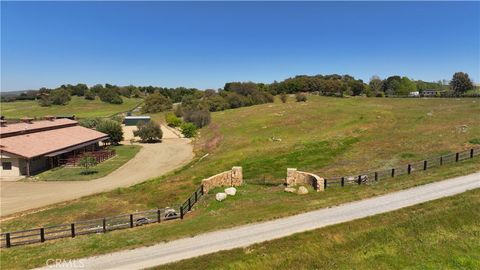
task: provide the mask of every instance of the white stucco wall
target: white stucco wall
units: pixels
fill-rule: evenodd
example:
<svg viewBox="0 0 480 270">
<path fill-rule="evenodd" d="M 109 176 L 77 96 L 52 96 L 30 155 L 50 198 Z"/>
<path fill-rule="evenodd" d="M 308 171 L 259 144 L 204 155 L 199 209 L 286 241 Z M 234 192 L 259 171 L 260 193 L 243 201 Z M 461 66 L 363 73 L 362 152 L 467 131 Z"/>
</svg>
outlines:
<svg viewBox="0 0 480 270">
<path fill-rule="evenodd" d="M 20 168 L 20 157 L 3 152 L 2 151 L 0 158 L 1 161 L 0 166 L 0 177 L 14 177 L 19 176 L 21 175 Z M 3 162 L 11 162 L 12 164 L 11 170 L 4 170 L 2 166 Z"/>
</svg>

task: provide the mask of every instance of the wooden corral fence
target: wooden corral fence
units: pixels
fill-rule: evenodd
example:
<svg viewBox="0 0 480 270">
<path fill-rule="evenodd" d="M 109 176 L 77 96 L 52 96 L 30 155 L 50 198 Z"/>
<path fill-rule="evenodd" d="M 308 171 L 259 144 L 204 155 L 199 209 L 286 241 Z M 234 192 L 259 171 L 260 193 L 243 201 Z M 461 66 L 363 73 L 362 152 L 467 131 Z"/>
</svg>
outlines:
<svg viewBox="0 0 480 270">
<path fill-rule="evenodd" d="M 72 223 L 38 228 L 26 230 L 8 232 L 0 234 L 0 246 L 3 248 L 9 248 L 15 246 L 44 242 L 48 240 L 52 240 L 62 238 L 73 238 L 82 235 L 91 234 L 106 233 L 110 231 L 136 227 L 144 225 L 177 219 L 182 219 L 192 208 L 204 194 L 203 189 L 203 185 L 200 185 L 190 197 L 181 205 L 177 208 L 171 208 L 155 209 L 144 211 L 83 221 L 79 221 Z"/>
<path fill-rule="evenodd" d="M 82 153 L 76 155 L 72 155 L 67 158 L 63 159 L 59 159 L 59 163 L 60 165 L 71 166 L 78 166 L 80 163 L 81 158 L 85 155 L 90 155 L 95 159 L 97 163 L 100 163 L 115 156 L 116 154 L 115 150 L 111 149 L 113 150 L 107 150 L 93 151 Z"/>
<path fill-rule="evenodd" d="M 480 148 L 471 148 L 471 149 L 464 151 L 427 159 L 418 162 L 407 164 L 403 166 L 396 167 L 389 169 L 380 170 L 353 175 L 337 177 L 325 178 L 324 186 L 325 188 L 337 186 L 343 187 L 347 185 L 359 185 L 377 181 L 407 174 L 411 174 L 418 171 L 424 171 L 434 167 L 438 167 L 444 165 L 470 159 L 476 156 L 480 155 Z"/>
</svg>

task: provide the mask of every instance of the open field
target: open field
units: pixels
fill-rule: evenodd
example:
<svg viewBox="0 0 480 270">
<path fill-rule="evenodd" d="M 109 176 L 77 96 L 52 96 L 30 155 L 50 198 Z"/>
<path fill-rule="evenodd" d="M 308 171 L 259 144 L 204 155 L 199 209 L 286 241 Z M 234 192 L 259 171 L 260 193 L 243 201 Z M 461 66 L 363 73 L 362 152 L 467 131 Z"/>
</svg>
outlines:
<svg viewBox="0 0 480 270">
<path fill-rule="evenodd" d="M 103 102 L 98 99 L 94 100 L 87 100 L 82 97 L 72 96 L 71 101 L 66 105 L 53 105 L 49 107 L 41 107 L 37 101 L 26 101 L 4 102 L 1 103 L 1 114 L 7 118 L 13 118 L 17 119 L 23 117 L 35 117 L 40 118 L 49 115 L 74 115 L 80 118 L 105 117 L 110 116 L 116 113 L 127 111 L 133 108 L 142 101 L 142 99 L 128 98 L 123 98 L 123 104 L 111 104 Z"/>
<path fill-rule="evenodd" d="M 100 178 L 107 175 L 121 166 L 131 159 L 137 154 L 141 147 L 142 146 L 136 145 L 121 145 L 117 146 L 112 146 L 109 148 L 116 151 L 116 156 L 101 163 L 90 169 L 96 173 L 86 174 L 82 174 L 83 168 L 79 167 L 58 167 L 51 170 L 46 171 L 35 176 L 38 180 L 49 181 L 65 181 L 86 180 L 90 180 Z"/>
<path fill-rule="evenodd" d="M 174 173 L 128 188 L 123 188 L 61 204 L 39 213 L 29 214 L 2 222 L 2 230 L 13 230 L 119 214 L 139 210 L 169 206 L 182 202 L 204 178 L 237 165 L 243 166 L 247 184 L 240 188 L 237 196 L 222 203 L 214 202 L 214 192 L 204 198 L 193 213 L 181 222 L 175 221 L 132 230 L 61 240 L 40 245 L 20 247 L 5 251 L 1 261 L 10 265 L 15 260 L 24 262 L 19 268 L 42 264 L 44 259 L 55 254 L 62 258 L 74 258 L 156 243 L 161 241 L 251 222 L 266 220 L 359 199 L 480 170 L 479 158 L 419 173 L 411 176 L 401 177 L 370 186 L 329 189 L 323 193 L 310 193 L 306 197 L 283 193 L 283 188 L 277 185 L 263 185 L 251 184 L 257 180 L 274 181 L 285 177 L 287 167 L 296 167 L 301 170 L 311 171 L 327 177 L 383 168 L 429 157 L 470 148 L 480 135 L 480 102 L 474 99 L 411 99 L 351 98 L 342 99 L 310 96 L 308 103 L 274 103 L 214 113 L 211 125 L 201 130 L 201 137 L 194 142 L 198 157 L 209 152 L 209 157 L 195 161 Z"/>
<path fill-rule="evenodd" d="M 322 193 L 311 193 L 301 196 L 283 192 L 283 187 L 247 184 L 239 188 L 236 196 L 220 203 L 215 201 L 213 192 L 207 195 L 195 206 L 195 210 L 184 219 L 125 230 L 108 232 L 107 234 L 88 235 L 70 239 L 61 239 L 33 245 L 16 247 L 2 250 L 1 264 L 10 269 L 22 269 L 44 265 L 46 259 L 54 257 L 63 259 L 78 258 L 107 253 L 124 249 L 152 245 L 156 243 L 195 235 L 201 233 L 237 226 L 248 223 L 264 221 L 296 214 L 307 211 L 371 197 L 414 186 L 479 171 L 480 167 L 479 156 L 471 160 L 426 171 L 419 172 L 413 175 L 399 177 L 372 185 L 352 186 L 343 188 L 332 188 Z M 13 228 L 29 228 L 42 222 L 46 225 L 55 223 L 65 217 L 75 220 L 71 214 L 76 212 L 83 211 L 96 207 L 98 215 L 110 215 L 111 209 L 104 203 L 110 201 L 116 204 L 115 195 L 120 196 L 125 195 L 123 188 L 103 195 L 86 197 L 90 200 L 79 199 L 74 203 L 68 203 L 57 208 L 15 219 L 2 222 L 2 229 L 9 230 Z M 133 188 L 141 188 L 140 184 Z"/>
<path fill-rule="evenodd" d="M 355 269 L 480 269 L 480 243 L 478 239 L 480 232 L 480 190 L 476 189 L 463 194 L 426 203 L 388 213 L 294 235 L 284 238 L 233 250 L 220 252 L 154 268 L 171 270 L 178 269 L 351 269 L 353 265 Z"/>
</svg>

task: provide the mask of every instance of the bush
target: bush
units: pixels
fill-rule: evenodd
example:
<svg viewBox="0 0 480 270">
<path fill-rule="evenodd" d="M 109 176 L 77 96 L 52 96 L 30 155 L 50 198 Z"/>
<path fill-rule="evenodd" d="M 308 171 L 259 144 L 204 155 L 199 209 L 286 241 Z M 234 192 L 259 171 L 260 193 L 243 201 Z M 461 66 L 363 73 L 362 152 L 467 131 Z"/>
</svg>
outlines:
<svg viewBox="0 0 480 270">
<path fill-rule="evenodd" d="M 82 119 L 78 121 L 78 124 L 81 126 L 92 129 L 96 128 L 96 127 L 101 120 L 98 118 L 95 118 L 91 119 Z"/>
<path fill-rule="evenodd" d="M 51 100 L 52 104 L 59 105 L 66 105 L 71 99 L 71 97 L 69 91 L 65 89 L 59 88 L 60 89 L 56 89 L 51 92 L 49 98 Z"/>
<path fill-rule="evenodd" d="M 306 94 L 301 93 L 297 93 L 295 96 L 297 102 L 305 102 L 307 101 L 307 97 Z"/>
<path fill-rule="evenodd" d="M 80 160 L 79 162 L 80 166 L 84 168 L 82 174 L 89 174 L 93 172 L 89 169 L 97 164 L 97 160 L 90 154 L 85 154 Z"/>
<path fill-rule="evenodd" d="M 161 129 L 160 125 L 153 121 L 150 121 L 146 123 L 142 122 L 137 123 L 137 128 L 138 129 L 133 132 L 134 136 L 137 136 L 141 138 L 142 142 L 155 142 L 161 140 L 163 136 L 163 133 Z"/>
<path fill-rule="evenodd" d="M 172 113 L 168 113 L 165 118 L 168 126 L 173 127 L 177 127 L 181 125 L 182 124 L 182 120 L 173 114 Z"/>
<path fill-rule="evenodd" d="M 124 116 L 120 114 L 118 114 L 113 116 L 112 115 L 111 120 L 112 120 L 121 124 L 123 124 L 124 120 Z"/>
<path fill-rule="evenodd" d="M 282 103 L 286 103 L 287 101 L 288 96 L 287 95 L 285 92 L 282 92 L 280 95 L 280 101 L 281 99 Z"/>
<path fill-rule="evenodd" d="M 183 135 L 187 138 L 191 138 L 196 136 L 197 132 L 197 127 L 192 123 L 187 123 L 183 122 L 181 126 L 181 131 Z"/>
<path fill-rule="evenodd" d="M 172 104 L 171 100 L 167 97 L 159 93 L 155 93 L 150 95 L 145 98 L 145 103 L 142 107 L 142 111 L 145 113 L 153 113 L 160 112 L 168 110 L 172 108 Z"/>
<path fill-rule="evenodd" d="M 96 95 L 95 94 L 95 93 L 90 90 L 87 90 L 84 95 L 84 98 L 87 100 L 95 100 Z"/>
<path fill-rule="evenodd" d="M 117 144 L 121 141 L 123 140 L 123 131 L 121 126 L 118 122 L 111 120 L 107 119 L 109 120 L 103 120 L 98 123 L 96 127 L 96 130 L 104 133 L 109 135 L 109 141 L 113 144 Z"/>
<path fill-rule="evenodd" d="M 179 117 L 183 117 L 183 113 L 182 106 L 180 105 L 176 105 L 174 109 L 174 112 L 175 116 Z"/>
<path fill-rule="evenodd" d="M 184 115 L 183 117 L 186 122 L 192 123 L 196 125 L 199 128 L 203 127 L 209 124 L 211 120 L 211 114 L 209 110 L 205 108 L 191 108 L 185 111 L 184 110 Z"/>
<path fill-rule="evenodd" d="M 38 101 L 39 105 L 43 107 L 48 107 L 52 105 L 52 101 L 50 100 L 48 96 L 43 95 L 43 97 L 42 95 Z"/>
<path fill-rule="evenodd" d="M 120 96 L 114 89 L 110 88 L 105 88 L 100 91 L 99 91 L 98 95 L 101 101 L 108 103 L 115 104 L 121 104 L 123 103 L 123 99 Z"/>
</svg>

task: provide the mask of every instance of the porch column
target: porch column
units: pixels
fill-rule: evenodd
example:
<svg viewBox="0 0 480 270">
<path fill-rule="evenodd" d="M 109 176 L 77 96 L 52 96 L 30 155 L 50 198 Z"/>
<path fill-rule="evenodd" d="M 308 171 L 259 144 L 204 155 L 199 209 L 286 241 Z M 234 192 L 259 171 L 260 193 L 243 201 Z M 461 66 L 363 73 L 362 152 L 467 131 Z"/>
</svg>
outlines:
<svg viewBox="0 0 480 270">
<path fill-rule="evenodd" d="M 26 165 L 27 167 L 27 175 L 29 178 L 30 174 L 30 159 L 27 159 Z"/>
</svg>

